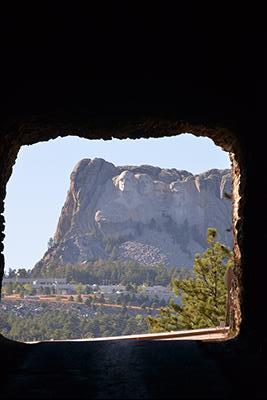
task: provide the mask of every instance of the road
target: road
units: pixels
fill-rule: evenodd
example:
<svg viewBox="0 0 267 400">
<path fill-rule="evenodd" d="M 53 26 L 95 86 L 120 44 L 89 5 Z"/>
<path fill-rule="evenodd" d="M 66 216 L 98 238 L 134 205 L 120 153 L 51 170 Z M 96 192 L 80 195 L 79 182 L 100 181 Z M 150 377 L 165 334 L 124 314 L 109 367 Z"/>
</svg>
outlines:
<svg viewBox="0 0 267 400">
<path fill-rule="evenodd" d="M 5 296 L 4 295 L 3 300 L 7 301 L 11 301 L 26 300 L 32 302 L 37 302 L 41 301 L 46 302 L 53 302 L 63 303 L 61 302 L 68 303 L 73 303 L 77 304 L 77 301 L 72 301 L 68 300 L 69 296 L 61 295 L 50 296 L 44 295 L 38 295 L 40 296 L 34 298 L 28 297 L 21 298 L 19 295 L 11 295 L 9 296 Z M 103 303 L 95 302 L 94 300 L 93 304 L 97 306 L 109 307 L 114 308 L 123 308 L 124 306 L 124 305 L 109 303 Z M 126 305 L 127 309 L 138 310 L 143 310 L 142 306 Z M 161 309 L 157 308 L 154 308 L 146 307 L 146 311 L 147 310 L 159 311 Z M 91 295 L 81 295 L 83 301 L 87 299 Z M 74 297 L 78 297 L 75 294 Z"/>
</svg>

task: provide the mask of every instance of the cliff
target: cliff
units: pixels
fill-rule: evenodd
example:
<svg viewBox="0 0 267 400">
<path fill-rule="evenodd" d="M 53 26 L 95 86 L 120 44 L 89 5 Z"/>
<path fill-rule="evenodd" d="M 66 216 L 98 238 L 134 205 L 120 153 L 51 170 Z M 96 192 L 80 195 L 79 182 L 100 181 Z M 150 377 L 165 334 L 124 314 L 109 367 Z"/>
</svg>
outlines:
<svg viewBox="0 0 267 400">
<path fill-rule="evenodd" d="M 168 266 L 177 266 L 192 267 L 195 253 L 203 251 L 206 247 L 206 232 L 208 227 L 215 227 L 218 232 L 218 240 L 227 245 L 232 247 L 231 218 L 231 201 L 223 194 L 231 192 L 231 177 L 230 170 L 221 170 L 215 169 L 196 175 L 183 170 L 164 169 L 147 165 L 137 166 L 116 166 L 102 159 L 82 159 L 75 167 L 70 178 L 70 186 L 65 203 L 62 209 L 54 239 L 54 244 L 34 267 L 41 268 L 50 264 L 80 263 L 98 259 L 115 258 L 135 261 L 151 265 L 162 263 Z"/>
</svg>

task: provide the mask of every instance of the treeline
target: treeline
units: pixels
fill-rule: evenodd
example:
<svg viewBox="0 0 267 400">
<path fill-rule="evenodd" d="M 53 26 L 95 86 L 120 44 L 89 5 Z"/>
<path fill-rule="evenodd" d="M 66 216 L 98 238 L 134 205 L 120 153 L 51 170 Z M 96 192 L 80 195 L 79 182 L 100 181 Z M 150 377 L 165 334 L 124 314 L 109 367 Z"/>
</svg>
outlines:
<svg viewBox="0 0 267 400">
<path fill-rule="evenodd" d="M 10 269 L 8 273 L 4 277 L 15 278 L 38 278 L 42 277 L 49 278 L 66 278 L 68 283 L 96 284 L 101 285 L 114 284 L 120 284 L 125 285 L 130 283 L 138 286 L 144 284 L 151 286 L 157 285 L 168 286 L 173 279 L 181 279 L 189 276 L 190 272 L 188 269 L 175 267 L 169 268 L 162 265 L 149 266 L 140 264 L 132 261 L 110 260 L 100 260 L 78 264 L 72 264 L 58 265 L 54 263 L 42 268 L 34 268 L 33 270 L 17 269 Z"/>
<path fill-rule="evenodd" d="M 33 269 L 31 273 L 31 277 L 65 277 L 68 283 L 76 283 L 106 285 L 113 284 L 120 284 L 125 285 L 129 283 L 137 285 L 146 284 L 149 286 L 160 285 L 167 287 L 173 279 L 183 278 L 189 275 L 189 271 L 186 269 L 176 267 L 168 268 L 163 265 L 150 266 L 146 265 L 141 265 L 132 261 L 98 260 L 94 262 L 88 262 L 81 264 L 72 264 L 60 265 L 52 264 L 42 269 Z"/>
<path fill-rule="evenodd" d="M 102 307 L 97 307 L 93 317 L 87 318 L 78 317 L 74 310 L 46 310 L 40 314 L 24 316 L 23 318 L 13 313 L 7 313 L 1 312 L 0 325 L 0 333 L 10 339 L 22 341 L 49 340 L 90 338 L 148 333 L 148 324 L 146 320 L 146 316 L 140 314 L 136 315 L 132 315 L 124 308 L 111 314 L 106 312 Z"/>
</svg>

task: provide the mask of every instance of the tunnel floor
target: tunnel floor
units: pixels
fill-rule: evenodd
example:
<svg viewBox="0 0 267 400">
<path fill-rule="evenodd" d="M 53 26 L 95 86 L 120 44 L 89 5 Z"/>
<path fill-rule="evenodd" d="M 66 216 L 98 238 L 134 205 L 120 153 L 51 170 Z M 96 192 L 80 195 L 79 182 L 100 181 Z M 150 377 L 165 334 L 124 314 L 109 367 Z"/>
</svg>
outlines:
<svg viewBox="0 0 267 400">
<path fill-rule="evenodd" d="M 256 397 L 265 398 L 266 365 L 263 369 L 260 360 L 247 355 L 241 358 L 224 343 L 206 343 L 199 341 L 159 341 L 138 340 L 86 342 L 46 342 L 30 345 L 4 340 L 0 347 L 1 359 L 1 399 L 162 399 L 172 399 L 195 398 L 200 399 L 213 398 L 236 398 L 243 393 Z"/>
</svg>

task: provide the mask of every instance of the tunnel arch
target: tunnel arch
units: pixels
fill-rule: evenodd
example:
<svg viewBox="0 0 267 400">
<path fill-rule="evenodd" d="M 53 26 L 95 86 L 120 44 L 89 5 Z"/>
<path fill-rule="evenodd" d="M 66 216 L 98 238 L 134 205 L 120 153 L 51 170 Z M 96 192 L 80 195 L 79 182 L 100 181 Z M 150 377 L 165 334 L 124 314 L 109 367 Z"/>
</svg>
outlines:
<svg viewBox="0 0 267 400">
<path fill-rule="evenodd" d="M 194 124 L 177 121 L 173 119 L 147 117 L 140 119 L 105 119 L 103 125 L 103 121 L 94 119 L 81 123 L 55 123 L 36 118 L 13 127 L 13 131 L 16 138 L 8 148 L 8 152 L 4 152 L 0 155 L 2 163 L 5 167 L 2 171 L 0 178 L 2 195 L 0 200 L 2 204 L 0 204 L 2 213 L 4 209 L 5 186 L 12 172 L 12 166 L 14 165 L 20 146 L 33 144 L 35 143 L 66 136 L 73 135 L 88 139 L 100 139 L 109 140 L 112 138 L 122 139 L 129 138 L 133 139 L 138 138 L 155 138 L 165 136 L 172 136 L 189 132 L 197 136 L 209 137 L 217 145 L 229 153 L 232 167 L 233 197 L 232 202 L 234 245 L 235 262 L 234 273 L 231 290 L 231 296 L 229 301 L 231 318 L 230 326 L 232 331 L 236 334 L 239 330 L 241 323 L 242 293 L 242 277 L 241 270 L 242 248 L 241 237 L 242 239 L 242 198 L 241 194 L 243 191 L 243 173 L 241 174 L 243 158 L 240 145 L 236 137 L 233 132 L 225 128 L 219 127 L 208 127 L 201 124 Z M 4 217 L 1 216 L 1 233 L 2 239 L 4 234 Z M 2 253 L 0 267 L 3 275 L 4 263 L 4 258 Z"/>
</svg>

